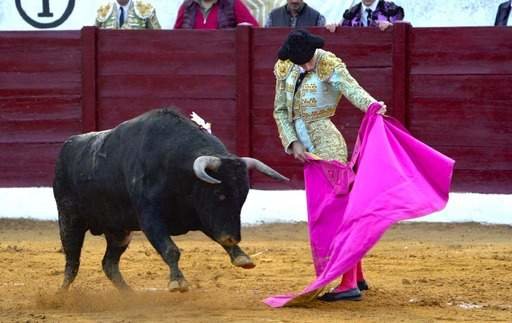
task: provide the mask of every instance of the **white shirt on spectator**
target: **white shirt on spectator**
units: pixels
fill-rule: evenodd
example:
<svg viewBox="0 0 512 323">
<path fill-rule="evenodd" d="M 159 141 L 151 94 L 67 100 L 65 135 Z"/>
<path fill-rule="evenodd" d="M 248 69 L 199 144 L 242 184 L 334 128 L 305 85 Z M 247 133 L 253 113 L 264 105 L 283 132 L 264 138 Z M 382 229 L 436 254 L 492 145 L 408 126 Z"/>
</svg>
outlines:
<svg viewBox="0 0 512 323">
<path fill-rule="evenodd" d="M 362 21 L 364 26 L 367 26 L 367 17 L 368 13 L 367 13 L 366 9 L 371 9 L 372 14 L 375 11 L 378 4 L 378 1 L 374 1 L 373 5 L 367 6 L 362 3 L 361 4 L 361 21 Z"/>
<path fill-rule="evenodd" d="M 512 18 L 511 20 L 512 12 L 512 2 L 511 5 L 511 11 L 508 18 L 507 26 L 512 26 Z"/>
</svg>

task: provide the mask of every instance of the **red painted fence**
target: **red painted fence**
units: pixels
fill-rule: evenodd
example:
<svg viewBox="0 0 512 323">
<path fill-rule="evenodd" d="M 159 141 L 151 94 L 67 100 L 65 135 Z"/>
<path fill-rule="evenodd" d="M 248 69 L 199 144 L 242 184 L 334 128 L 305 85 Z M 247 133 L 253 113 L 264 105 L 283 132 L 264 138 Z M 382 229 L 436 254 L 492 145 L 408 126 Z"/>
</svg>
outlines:
<svg viewBox="0 0 512 323">
<path fill-rule="evenodd" d="M 153 108 L 175 106 L 185 113 L 194 111 L 213 124 L 213 131 L 234 152 L 259 158 L 293 179 L 289 185 L 277 184 L 258 174 L 253 174 L 252 183 L 254 188 L 302 188 L 301 166 L 282 151 L 272 116 L 274 89 L 273 67 L 277 50 L 289 31 L 285 29 L 255 29 L 240 26 L 237 30 L 201 31 L 170 30 L 152 31 L 113 31 L 85 28 L 81 31 L 57 32 L 0 32 L 0 186 L 51 186 L 55 158 L 62 143 L 69 136 L 77 133 L 111 128 L 120 122 Z M 457 161 L 453 188 L 457 191 L 512 193 L 512 110 L 508 105 L 512 91 L 512 28 L 412 28 L 406 24 L 396 24 L 392 31 L 382 32 L 373 29 L 343 28 L 332 34 L 319 28 L 313 31 L 326 39 L 327 48 L 342 57 L 351 72 L 372 95 L 388 104 L 390 113 L 402 121 L 414 135 Z M 349 142 L 353 143 L 362 114 L 343 99 L 334 120 Z"/>
</svg>

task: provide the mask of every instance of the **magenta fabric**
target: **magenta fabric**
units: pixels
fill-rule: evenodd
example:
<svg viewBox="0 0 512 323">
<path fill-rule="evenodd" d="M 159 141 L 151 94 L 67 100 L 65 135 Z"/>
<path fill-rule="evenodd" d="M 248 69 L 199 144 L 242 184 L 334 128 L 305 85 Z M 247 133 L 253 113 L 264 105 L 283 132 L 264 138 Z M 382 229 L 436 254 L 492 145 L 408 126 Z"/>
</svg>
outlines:
<svg viewBox="0 0 512 323">
<path fill-rule="evenodd" d="M 331 169 L 338 164 L 338 170 L 345 173 L 344 164 L 320 160 L 312 160 L 305 164 L 304 172 L 308 210 L 308 223 L 313 257 L 317 278 L 301 292 L 274 296 L 263 301 L 271 307 L 279 307 L 298 304 L 314 299 L 330 283 L 338 278 L 345 272 L 355 266 L 378 241 L 383 234 L 390 226 L 398 221 L 419 217 L 443 209 L 447 203 L 454 165 L 454 161 L 414 138 L 397 121 L 390 117 L 378 115 L 379 104 L 371 104 L 359 129 L 360 151 L 358 159 L 355 164 L 356 174 L 351 190 L 348 194 L 339 194 L 325 169 Z"/>
</svg>

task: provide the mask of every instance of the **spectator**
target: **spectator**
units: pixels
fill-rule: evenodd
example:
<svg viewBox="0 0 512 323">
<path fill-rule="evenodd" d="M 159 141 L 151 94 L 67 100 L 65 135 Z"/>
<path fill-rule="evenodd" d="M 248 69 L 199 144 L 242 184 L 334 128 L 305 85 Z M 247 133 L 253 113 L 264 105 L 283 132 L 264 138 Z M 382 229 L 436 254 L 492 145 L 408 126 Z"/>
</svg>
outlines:
<svg viewBox="0 0 512 323">
<path fill-rule="evenodd" d="M 239 0 L 185 0 L 179 9 L 174 29 L 212 29 L 233 28 L 239 25 L 244 25 L 260 26 L 247 7 Z"/>
<path fill-rule="evenodd" d="M 258 22 L 260 26 L 264 26 L 270 12 L 274 9 L 284 4 L 284 0 L 242 0 L 253 16 Z"/>
<path fill-rule="evenodd" d="M 512 4 L 512 0 L 510 0 L 503 3 L 498 7 L 498 11 L 496 16 L 495 25 L 496 26 L 512 26 L 512 20 L 509 18 L 510 16 Z"/>
<path fill-rule="evenodd" d="M 157 18 L 155 10 L 153 6 L 147 2 L 136 0 L 117 0 L 115 1 L 111 1 L 101 6 L 97 11 L 97 15 L 95 25 L 100 28 L 107 29 L 162 29 Z"/>
<path fill-rule="evenodd" d="M 325 20 L 324 16 L 314 9 L 310 7 L 302 0 L 287 0 L 287 4 L 271 11 L 266 22 L 265 27 L 290 27 L 294 28 L 298 27 L 325 26 Z"/>
<path fill-rule="evenodd" d="M 378 27 L 383 31 L 392 26 L 394 22 L 403 20 L 404 16 L 404 9 L 390 1 L 378 0 L 362 0 L 361 2 L 353 6 L 345 11 L 341 25 L 344 26 L 371 27 Z M 340 25 L 331 24 L 325 27 L 332 32 Z"/>
</svg>

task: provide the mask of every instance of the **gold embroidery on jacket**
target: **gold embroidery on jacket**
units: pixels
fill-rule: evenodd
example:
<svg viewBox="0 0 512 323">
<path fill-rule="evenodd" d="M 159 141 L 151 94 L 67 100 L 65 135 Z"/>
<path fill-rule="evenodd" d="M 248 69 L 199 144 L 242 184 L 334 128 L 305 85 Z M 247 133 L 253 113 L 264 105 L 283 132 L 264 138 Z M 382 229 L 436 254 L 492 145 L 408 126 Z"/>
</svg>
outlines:
<svg viewBox="0 0 512 323">
<path fill-rule="evenodd" d="M 303 108 L 310 107 L 317 107 L 317 102 L 316 98 L 311 98 L 309 99 L 305 99 L 301 100 L 301 105 Z"/>
<path fill-rule="evenodd" d="M 313 83 L 306 83 L 308 84 L 303 84 L 301 88 L 303 92 L 304 91 L 311 92 L 311 93 L 315 93 L 317 90 L 317 85 Z"/>
<path fill-rule="evenodd" d="M 317 64 L 318 64 L 317 69 L 318 76 L 321 81 L 324 81 L 329 79 L 333 73 L 335 68 L 340 65 L 343 64 L 341 60 L 333 54 L 329 52 L 324 52 L 321 56 Z"/>
<path fill-rule="evenodd" d="M 335 108 L 337 107 L 331 107 L 323 109 L 314 111 L 307 111 L 307 112 L 301 109 L 297 108 L 297 110 L 294 110 L 294 120 L 299 118 L 303 118 L 306 121 L 313 121 L 326 118 L 329 118 L 335 114 Z"/>
<path fill-rule="evenodd" d="M 368 106 L 372 103 L 376 101 L 372 96 L 368 94 L 350 74 L 346 68 L 344 64 L 343 64 L 335 68 L 336 73 L 331 82 L 335 88 L 339 89 L 342 95 L 346 97 L 352 104 L 363 111 L 366 111 Z"/>
<path fill-rule="evenodd" d="M 142 1 L 136 1 L 135 4 L 135 12 L 140 18 L 145 19 L 150 18 L 153 13 L 154 9 L 152 5 L 148 3 L 146 3 Z"/>
<path fill-rule="evenodd" d="M 112 13 L 113 6 L 112 3 L 106 3 L 108 4 L 101 5 L 97 11 L 97 18 L 99 22 L 104 22 L 109 18 Z"/>
<path fill-rule="evenodd" d="M 340 132 L 330 120 L 331 119 L 322 119 L 314 121 L 306 123 L 307 130 L 315 150 L 314 153 L 323 159 L 328 160 L 337 160 L 343 162 L 347 162 L 347 147 L 344 139 Z"/>
<path fill-rule="evenodd" d="M 320 110 L 314 111 L 307 113 L 307 116 L 310 118 L 307 120 L 315 120 L 330 117 L 334 115 L 335 113 L 336 106 L 329 106 L 331 107 L 324 108 Z"/>
<path fill-rule="evenodd" d="M 274 68 L 274 73 L 277 79 L 282 80 L 284 80 L 288 75 L 292 69 L 292 68 L 294 64 L 289 60 L 284 61 L 282 60 L 278 60 Z"/>
</svg>

